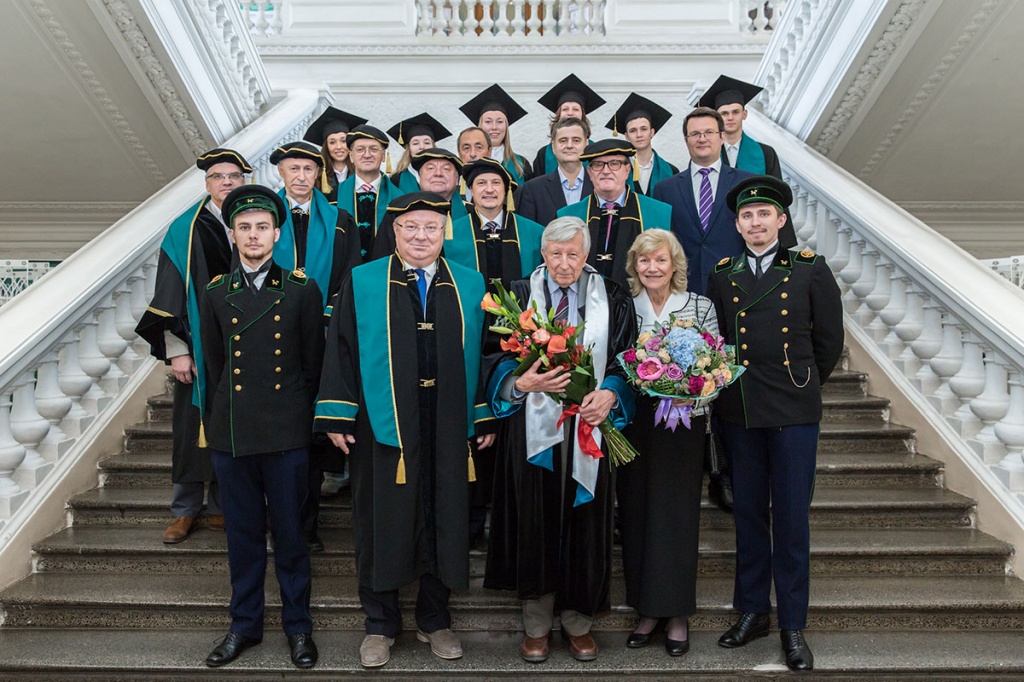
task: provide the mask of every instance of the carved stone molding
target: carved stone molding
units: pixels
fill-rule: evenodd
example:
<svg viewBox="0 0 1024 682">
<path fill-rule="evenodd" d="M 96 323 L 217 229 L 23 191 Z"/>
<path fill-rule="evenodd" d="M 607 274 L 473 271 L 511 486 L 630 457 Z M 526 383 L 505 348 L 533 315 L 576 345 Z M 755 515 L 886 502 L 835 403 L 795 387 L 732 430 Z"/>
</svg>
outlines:
<svg viewBox="0 0 1024 682">
<path fill-rule="evenodd" d="M 124 0 L 103 0 L 103 5 L 120 32 L 130 50 L 149 80 L 165 109 L 193 153 L 198 157 L 212 146 L 205 138 L 193 118 L 160 60 L 155 53 L 144 33 L 139 26 L 132 9 Z"/>
<path fill-rule="evenodd" d="M 600 44 L 587 44 L 569 41 L 559 44 L 538 44 L 510 43 L 497 45 L 491 44 L 465 44 L 459 45 L 435 44 L 379 45 L 341 45 L 335 44 L 301 45 L 260 44 L 260 53 L 265 57 L 335 57 L 376 55 L 417 56 L 471 55 L 581 55 L 622 55 L 622 50 L 627 46 L 631 55 L 674 55 L 719 54 L 758 55 L 764 52 L 764 41 L 727 44 L 722 43 L 658 44 L 619 44 L 604 42 Z"/>
<path fill-rule="evenodd" d="M 991 15 L 1002 4 L 997 0 L 986 0 L 974 15 L 935 69 L 922 86 L 902 114 L 883 139 L 858 174 L 862 178 L 869 176 L 889 152 L 911 122 L 915 120 L 924 105 L 947 79 L 953 66 L 957 63 L 965 51 L 974 41 L 980 31 L 987 23 Z"/>
<path fill-rule="evenodd" d="M 0 201 L 0 215 L 6 215 L 15 213 L 49 215 L 56 213 L 103 214 L 112 213 L 126 213 L 138 206 L 140 202 L 63 202 L 59 201 L 45 202 Z"/>
<path fill-rule="evenodd" d="M 910 28 L 927 3 L 927 0 L 907 0 L 898 7 L 884 31 L 877 41 L 824 128 L 818 136 L 813 145 L 820 153 L 827 156 L 845 130 L 849 122 L 859 111 L 889 62 L 891 57 L 902 44 Z"/>
<path fill-rule="evenodd" d="M 53 13 L 44 0 L 27 0 L 27 4 L 76 73 L 85 87 L 95 100 L 101 110 L 120 135 L 138 161 L 156 184 L 161 185 L 165 184 L 167 179 L 102 83 L 72 40 L 62 24 Z"/>
</svg>

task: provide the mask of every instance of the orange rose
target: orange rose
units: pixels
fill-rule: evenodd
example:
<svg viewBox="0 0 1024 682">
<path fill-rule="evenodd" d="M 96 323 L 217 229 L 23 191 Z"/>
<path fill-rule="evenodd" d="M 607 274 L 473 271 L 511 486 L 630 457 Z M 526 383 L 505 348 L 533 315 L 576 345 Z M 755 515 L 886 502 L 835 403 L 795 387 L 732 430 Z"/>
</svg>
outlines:
<svg viewBox="0 0 1024 682">
<path fill-rule="evenodd" d="M 532 334 L 532 339 L 538 344 L 543 345 L 548 343 L 551 338 L 551 334 L 545 329 L 539 329 Z"/>
<path fill-rule="evenodd" d="M 551 337 L 548 343 L 548 350 L 552 353 L 558 353 L 565 352 L 567 348 L 565 336 L 560 335 L 556 335 Z"/>
<path fill-rule="evenodd" d="M 529 331 L 536 331 L 538 328 L 532 318 L 535 312 L 535 309 L 531 307 L 524 311 L 519 317 L 519 324 L 522 329 Z"/>
<path fill-rule="evenodd" d="M 500 306 L 494 299 L 491 292 L 486 293 L 481 302 L 481 307 L 484 311 L 494 313 L 498 312 L 500 310 Z"/>
</svg>

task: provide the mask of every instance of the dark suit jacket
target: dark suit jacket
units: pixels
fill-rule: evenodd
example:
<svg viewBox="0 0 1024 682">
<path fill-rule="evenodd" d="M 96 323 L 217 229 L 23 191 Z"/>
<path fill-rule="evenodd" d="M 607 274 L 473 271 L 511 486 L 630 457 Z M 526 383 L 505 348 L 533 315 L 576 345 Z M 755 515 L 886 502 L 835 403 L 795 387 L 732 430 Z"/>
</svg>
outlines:
<svg viewBox="0 0 1024 682">
<path fill-rule="evenodd" d="M 672 205 L 671 228 L 683 246 L 688 264 L 688 290 L 701 295 L 705 293 L 708 278 L 717 263 L 723 258 L 735 256 L 743 251 L 744 243 L 736 227 L 736 214 L 725 205 L 725 199 L 730 189 L 742 179 L 753 175 L 722 164 L 707 233 L 702 230 L 692 185 L 691 168 L 689 164 L 682 172 L 661 182 L 654 188 L 653 198 Z"/>
<path fill-rule="evenodd" d="M 545 226 L 552 220 L 557 217 L 558 210 L 566 206 L 565 198 L 562 190 L 561 182 L 557 170 L 527 181 L 520 192 L 515 213 L 521 216 Z M 586 198 L 593 193 L 594 189 L 585 168 L 580 171 L 583 176 L 583 184 L 581 198 Z"/>
<path fill-rule="evenodd" d="M 783 179 L 779 157 L 773 147 L 748 138 L 752 142 L 760 146 L 765 160 L 765 174 L 778 178 Z M 779 233 L 780 247 L 786 249 L 796 247 L 797 241 L 791 213 L 787 207 L 785 213 L 787 217 L 787 222 L 782 228 Z M 729 165 L 728 155 L 723 144 L 721 156 L 723 165 Z"/>
</svg>

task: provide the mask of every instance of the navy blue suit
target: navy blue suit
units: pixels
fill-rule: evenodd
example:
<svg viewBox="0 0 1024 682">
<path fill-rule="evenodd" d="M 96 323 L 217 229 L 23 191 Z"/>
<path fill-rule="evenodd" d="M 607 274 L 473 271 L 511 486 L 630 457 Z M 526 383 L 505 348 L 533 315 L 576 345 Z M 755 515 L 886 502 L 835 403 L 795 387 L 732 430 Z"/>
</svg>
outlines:
<svg viewBox="0 0 1024 682">
<path fill-rule="evenodd" d="M 653 198 L 672 205 L 671 228 L 683 246 L 688 263 L 688 290 L 704 296 L 708 279 L 715 266 L 722 258 L 734 256 L 743 251 L 744 243 L 736 228 L 736 214 L 726 206 L 725 198 L 730 189 L 743 178 L 750 177 L 751 173 L 722 165 L 707 232 L 702 229 L 692 185 L 691 164 L 683 171 L 658 183 L 653 190 Z"/>
</svg>

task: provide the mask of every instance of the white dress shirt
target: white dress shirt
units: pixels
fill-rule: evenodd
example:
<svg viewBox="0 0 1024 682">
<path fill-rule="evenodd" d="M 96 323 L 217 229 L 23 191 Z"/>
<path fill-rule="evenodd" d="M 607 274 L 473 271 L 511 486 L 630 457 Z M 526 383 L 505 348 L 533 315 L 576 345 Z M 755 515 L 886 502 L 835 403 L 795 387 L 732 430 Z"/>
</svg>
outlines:
<svg viewBox="0 0 1024 682">
<path fill-rule="evenodd" d="M 700 188 L 703 176 L 699 171 L 702 167 L 696 165 L 691 161 L 689 167 L 693 192 L 695 203 L 699 209 L 700 201 Z M 708 179 L 710 183 L 712 192 L 712 200 L 715 201 L 722 163 L 720 157 L 708 166 L 713 170 L 708 175 Z"/>
</svg>

